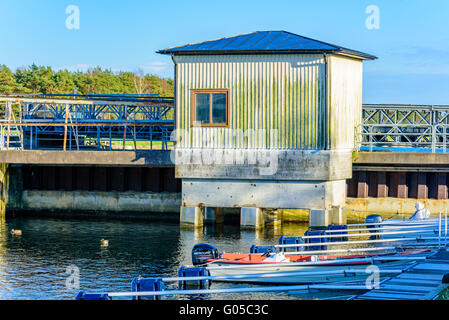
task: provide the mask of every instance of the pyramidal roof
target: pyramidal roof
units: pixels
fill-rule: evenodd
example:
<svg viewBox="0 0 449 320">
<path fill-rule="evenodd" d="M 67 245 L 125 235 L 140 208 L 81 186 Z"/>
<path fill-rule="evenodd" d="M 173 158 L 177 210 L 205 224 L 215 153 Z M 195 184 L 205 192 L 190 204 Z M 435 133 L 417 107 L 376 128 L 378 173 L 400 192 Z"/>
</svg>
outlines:
<svg viewBox="0 0 449 320">
<path fill-rule="evenodd" d="M 207 54 L 239 54 L 294 53 L 335 53 L 347 55 L 362 59 L 377 59 L 377 57 L 361 52 L 324 42 L 299 35 L 284 31 L 257 31 L 251 33 L 228 37 L 168 48 L 156 52 L 161 54 L 182 55 Z"/>
</svg>

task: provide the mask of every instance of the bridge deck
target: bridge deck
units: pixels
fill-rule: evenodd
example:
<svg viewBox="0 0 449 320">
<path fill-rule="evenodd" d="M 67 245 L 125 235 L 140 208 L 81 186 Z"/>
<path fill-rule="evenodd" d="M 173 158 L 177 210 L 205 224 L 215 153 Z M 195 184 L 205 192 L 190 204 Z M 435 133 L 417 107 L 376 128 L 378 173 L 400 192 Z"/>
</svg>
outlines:
<svg viewBox="0 0 449 320">
<path fill-rule="evenodd" d="M 172 167 L 174 165 L 170 159 L 170 150 L 164 150 L 118 151 L 62 151 L 37 150 L 11 150 L 7 151 L 0 151 L 0 163 L 14 164 L 55 165 L 88 166 L 96 165 L 107 166 L 139 166 L 162 167 Z"/>
</svg>

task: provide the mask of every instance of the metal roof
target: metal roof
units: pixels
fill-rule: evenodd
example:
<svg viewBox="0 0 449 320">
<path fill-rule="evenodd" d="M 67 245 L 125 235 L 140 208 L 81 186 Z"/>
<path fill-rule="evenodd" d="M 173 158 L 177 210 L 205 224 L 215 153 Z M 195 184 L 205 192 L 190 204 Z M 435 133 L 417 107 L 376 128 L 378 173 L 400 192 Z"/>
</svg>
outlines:
<svg viewBox="0 0 449 320">
<path fill-rule="evenodd" d="M 314 53 L 321 52 L 336 53 L 348 55 L 363 59 L 378 59 L 375 56 L 317 40 L 284 31 L 257 31 L 251 33 L 217 39 L 163 49 L 156 52 L 162 54 L 183 55 L 206 54 L 249 54 L 284 53 Z"/>
</svg>

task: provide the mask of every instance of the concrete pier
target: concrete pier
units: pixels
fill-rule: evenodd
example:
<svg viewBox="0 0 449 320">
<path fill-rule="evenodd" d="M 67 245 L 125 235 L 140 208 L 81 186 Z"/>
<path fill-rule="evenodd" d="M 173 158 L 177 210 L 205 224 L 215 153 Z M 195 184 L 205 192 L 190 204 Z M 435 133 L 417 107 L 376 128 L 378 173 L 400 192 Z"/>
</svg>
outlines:
<svg viewBox="0 0 449 320">
<path fill-rule="evenodd" d="M 129 191 L 125 192 L 110 191 L 106 192 L 98 191 L 55 191 L 33 190 L 24 190 L 21 199 L 21 203 L 9 204 L 8 208 L 12 210 L 21 211 L 19 210 L 40 212 L 47 211 L 63 211 L 75 213 L 83 211 L 88 212 L 113 212 L 117 213 L 136 212 L 140 212 L 142 215 L 154 213 L 171 213 L 178 212 L 181 199 L 181 193 L 162 193 L 140 192 Z"/>
<path fill-rule="evenodd" d="M 321 227 L 328 226 L 331 222 L 331 215 L 327 209 L 326 210 L 316 209 L 311 209 L 310 212 L 309 221 L 309 225 L 312 227 Z"/>
<path fill-rule="evenodd" d="M 223 224 L 224 220 L 224 208 L 210 207 L 205 207 L 204 210 L 204 223 L 209 224 Z"/>
<path fill-rule="evenodd" d="M 243 207 L 242 209 L 241 207 L 241 222 L 240 224 L 242 228 L 247 229 L 254 229 L 259 230 L 264 228 L 265 226 L 265 211 L 261 208 L 247 208 Z"/>
</svg>

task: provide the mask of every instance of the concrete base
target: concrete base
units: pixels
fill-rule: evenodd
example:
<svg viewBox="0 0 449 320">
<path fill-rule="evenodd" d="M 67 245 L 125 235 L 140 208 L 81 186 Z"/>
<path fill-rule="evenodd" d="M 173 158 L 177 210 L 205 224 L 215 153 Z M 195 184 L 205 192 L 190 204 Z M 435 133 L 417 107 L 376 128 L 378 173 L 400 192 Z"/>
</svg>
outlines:
<svg viewBox="0 0 449 320">
<path fill-rule="evenodd" d="M 263 229 L 265 225 L 265 213 L 263 209 L 259 208 L 247 208 L 243 207 L 242 209 L 241 207 L 241 222 L 240 224 L 242 228 L 247 229 Z"/>
<path fill-rule="evenodd" d="M 178 193 L 161 193 L 139 192 L 118 192 L 112 191 L 108 192 L 90 191 L 48 191 L 26 190 L 21 193 L 21 197 L 20 201 L 9 201 L 7 205 L 7 209 L 18 210 L 41 211 L 56 211 L 79 212 L 85 211 L 112 212 L 136 212 L 149 213 L 153 212 L 162 213 L 177 213 L 181 204 L 181 195 Z"/>
<path fill-rule="evenodd" d="M 210 224 L 223 224 L 224 220 L 224 209 L 222 208 L 211 207 L 207 207 L 205 208 L 204 209 L 204 222 Z"/>
<path fill-rule="evenodd" d="M 180 212 L 180 222 L 181 226 L 191 226 L 197 228 L 203 227 L 204 223 L 204 208 L 200 207 L 181 207 Z"/>
<path fill-rule="evenodd" d="M 344 224 L 348 224 L 347 223 L 346 211 L 340 206 L 336 206 L 331 209 L 331 223 L 334 224 L 340 225 Z"/>
<path fill-rule="evenodd" d="M 345 202 L 346 180 L 328 181 L 287 181 L 265 180 L 245 180 L 205 179 L 182 179 L 182 202 L 187 206 L 225 207 L 287 209 L 325 209 L 334 206 L 343 206 Z"/>
<path fill-rule="evenodd" d="M 380 214 L 384 219 L 391 218 L 407 219 L 411 217 L 415 211 L 415 205 L 417 201 L 423 202 L 425 206 L 431 213 L 431 218 L 437 218 L 439 213 L 442 212 L 444 217 L 445 211 L 449 211 L 449 199 L 440 200 L 436 199 L 427 199 L 419 200 L 410 198 L 406 199 L 390 198 L 366 198 L 362 199 L 354 198 L 347 198 L 346 204 L 343 210 L 344 210 L 347 217 L 348 223 L 356 223 L 363 222 L 368 214 Z"/>
<path fill-rule="evenodd" d="M 309 222 L 310 227 L 325 227 L 331 224 L 331 216 L 328 210 L 311 209 L 310 211 Z"/>
<path fill-rule="evenodd" d="M 323 210 L 311 209 L 309 215 L 309 223 L 311 227 L 326 227 L 331 224 L 339 224 L 337 225 L 347 224 L 346 213 L 341 206 L 336 206 L 329 209 Z"/>
</svg>

